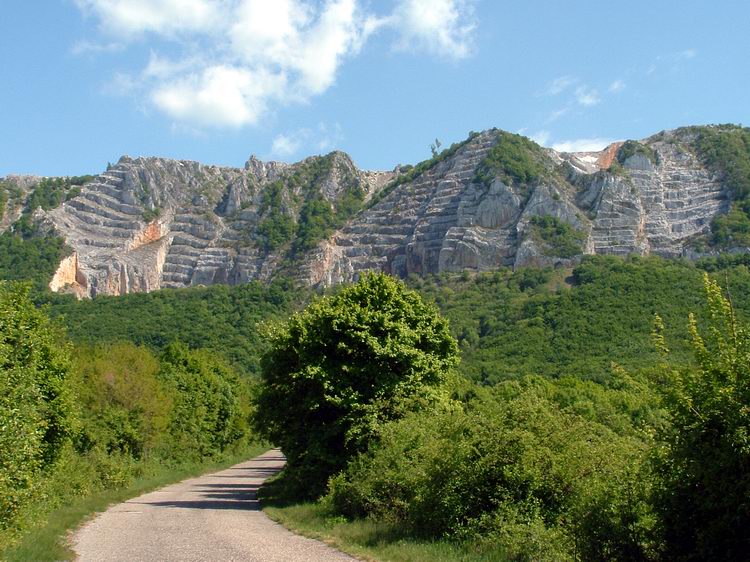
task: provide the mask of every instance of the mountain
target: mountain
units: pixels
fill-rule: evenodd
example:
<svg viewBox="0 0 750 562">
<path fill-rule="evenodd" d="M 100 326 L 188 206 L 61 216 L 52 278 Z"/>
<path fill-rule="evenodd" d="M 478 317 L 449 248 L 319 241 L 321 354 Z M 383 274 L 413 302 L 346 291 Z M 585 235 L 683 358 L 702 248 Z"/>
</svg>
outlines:
<svg viewBox="0 0 750 562">
<path fill-rule="evenodd" d="M 9 177 L 0 182 L 7 203 L 3 207 L 3 226 L 14 221 L 22 207 L 35 232 L 60 235 L 70 249 L 50 281 L 50 289 L 85 296 L 116 294 L 195 285 L 237 284 L 287 273 L 307 285 L 328 285 L 355 279 L 362 270 L 377 269 L 401 276 L 463 270 L 488 270 L 500 266 L 569 265 L 585 254 L 630 254 L 696 257 L 724 249 L 744 252 L 749 244 L 750 130 L 728 125 L 684 128 L 660 133 L 643 140 L 616 143 L 599 152 L 561 153 L 541 147 L 525 137 L 495 129 L 470 134 L 468 139 L 415 166 L 399 166 L 392 172 L 360 171 L 344 152 L 311 157 L 293 165 L 250 159 L 241 170 L 158 158 L 123 158 L 94 178 L 57 180 L 58 192 L 48 186 L 51 180 Z M 28 203 L 45 183 L 45 203 L 34 209 Z"/>
</svg>

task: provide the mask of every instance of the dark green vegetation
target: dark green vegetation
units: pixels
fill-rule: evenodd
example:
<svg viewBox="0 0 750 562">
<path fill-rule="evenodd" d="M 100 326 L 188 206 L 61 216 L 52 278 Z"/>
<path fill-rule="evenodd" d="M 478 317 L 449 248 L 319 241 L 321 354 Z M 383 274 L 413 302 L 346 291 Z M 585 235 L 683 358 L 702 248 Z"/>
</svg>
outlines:
<svg viewBox="0 0 750 562">
<path fill-rule="evenodd" d="M 540 246 L 544 255 L 565 258 L 570 258 L 582 254 L 582 245 L 587 236 L 584 232 L 577 230 L 569 224 L 549 215 L 544 216 L 535 216 L 531 218 L 531 235 Z"/>
<path fill-rule="evenodd" d="M 94 176 L 88 175 L 84 176 L 46 178 L 42 179 L 32 190 L 26 201 L 25 207 L 28 212 L 32 212 L 39 207 L 46 210 L 52 209 L 60 206 L 63 202 L 71 199 L 80 194 L 81 187 L 94 179 Z"/>
<path fill-rule="evenodd" d="M 433 390 L 443 383 L 458 359 L 456 343 L 449 334 L 447 324 L 434 306 L 424 304 L 415 292 L 407 290 L 403 284 L 383 274 L 367 274 L 359 283 L 343 289 L 335 295 L 315 301 L 301 313 L 296 314 L 284 325 L 278 325 L 269 331 L 270 348 L 263 357 L 261 390 L 257 399 L 255 431 L 283 448 L 288 461 L 287 476 L 301 493 L 315 497 L 323 491 L 329 477 L 342 470 L 354 456 L 366 450 L 384 424 L 409 412 L 422 409 L 440 401 L 441 395 Z"/>
<path fill-rule="evenodd" d="M 545 162 L 547 158 L 540 146 L 531 140 L 524 136 L 503 131 L 497 131 L 498 139 L 477 169 L 475 181 L 488 185 L 497 177 L 508 185 L 518 185 L 525 186 L 539 180 L 546 172 Z"/>
<path fill-rule="evenodd" d="M 750 246 L 750 129 L 732 125 L 717 126 L 690 128 L 686 130 L 694 135 L 692 146 L 706 166 L 720 176 L 729 188 L 732 202 L 731 211 L 726 215 L 717 216 L 712 223 L 712 242 L 719 247 Z"/>
<path fill-rule="evenodd" d="M 361 207 L 365 197 L 365 192 L 358 177 L 346 164 L 338 161 L 342 156 L 335 152 L 325 156 L 308 158 L 295 168 L 293 173 L 268 185 L 264 191 L 260 211 L 262 218 L 257 227 L 258 243 L 265 252 L 284 250 L 288 260 L 316 246 L 318 242 L 328 237 L 334 230 L 343 226 Z M 337 194 L 333 201 L 324 197 L 324 187 L 334 172 L 334 167 L 339 175 L 338 179 L 343 188 L 342 192 Z"/>
<path fill-rule="evenodd" d="M 654 164 L 658 164 L 658 157 L 655 151 L 650 147 L 638 141 L 628 140 L 618 149 L 616 156 L 616 160 L 619 164 L 623 164 L 631 157 L 635 155 L 640 155 L 645 157 Z"/>
<path fill-rule="evenodd" d="M 267 285 L 255 282 L 233 287 L 219 285 L 207 287 L 130 294 L 120 297 L 102 296 L 92 300 L 77 301 L 72 297 L 47 294 L 47 298 L 51 301 L 50 314 L 64 322 L 71 338 L 78 343 L 92 345 L 101 342 L 130 341 L 161 353 L 171 342 L 179 341 L 193 348 L 203 348 L 218 353 L 234 366 L 247 373 L 258 373 L 258 357 L 264 343 L 258 332 L 258 323 L 275 317 L 287 315 L 310 297 L 309 291 L 295 289 L 290 281 L 279 281 Z"/>
<path fill-rule="evenodd" d="M 81 186 L 92 180 L 94 176 L 78 176 L 74 177 L 43 178 L 26 193 L 19 187 L 8 180 L 0 182 L 0 218 L 9 202 L 16 209 L 21 209 L 21 216 L 8 231 L 0 233 L 0 279 L 11 280 L 24 280 L 32 282 L 35 294 L 43 293 L 66 252 L 63 239 L 52 235 L 39 233 L 32 222 L 31 215 L 38 208 L 48 210 L 56 207 L 80 193 Z"/>
<path fill-rule="evenodd" d="M 251 382 L 239 374 L 214 353 L 190 349 L 174 342 L 159 354 L 130 343 L 72 347 L 61 330 L 30 302 L 28 287 L 0 281 L 0 483 L 0 550 L 8 547 L 22 531 L 44 521 L 51 511 L 102 491 L 126 487 L 136 478 L 153 475 L 248 450 Z"/>
<path fill-rule="evenodd" d="M 316 536 L 332 537 L 341 547 L 382 556 L 397 544 L 427 560 L 432 552 L 444 552 L 446 560 L 671 560 L 744 560 L 750 544 L 745 531 L 749 520 L 748 429 L 750 425 L 750 338 L 715 282 L 695 269 L 689 281 L 697 291 L 704 326 L 683 316 L 679 323 L 693 339 L 679 338 L 676 346 L 688 349 L 693 361 L 687 361 L 684 353 L 663 355 L 674 341 L 661 318 L 652 316 L 643 333 L 645 350 L 652 359 L 640 369 L 611 365 L 601 382 L 581 380 L 573 370 L 551 379 L 533 374 L 502 378 L 490 389 L 449 380 L 444 387 L 452 398 L 381 423 L 368 440 L 367 450 L 349 458 L 346 468 L 329 480 L 328 490 L 315 504 L 290 502 L 283 478 L 266 492 L 265 500 L 277 518 Z M 584 283 L 626 285 L 669 264 L 658 260 L 608 260 L 585 262 L 573 277 Z M 724 272 L 724 279 L 749 278 L 746 266 Z M 297 393 L 288 383 L 273 381 L 274 393 Z M 363 341 L 371 328 L 358 323 L 355 332 Z M 389 340 L 389 333 L 376 329 L 377 339 Z M 620 322 L 640 313 L 637 309 L 620 316 Z M 684 272 L 693 266 L 676 263 Z"/>
<path fill-rule="evenodd" d="M 47 289 L 48 284 L 66 253 L 64 242 L 62 238 L 54 236 L 25 236 L 19 232 L 6 231 L 0 234 L 0 279 L 9 280 L 26 280 L 32 282 L 35 294 L 43 294 Z"/>
</svg>

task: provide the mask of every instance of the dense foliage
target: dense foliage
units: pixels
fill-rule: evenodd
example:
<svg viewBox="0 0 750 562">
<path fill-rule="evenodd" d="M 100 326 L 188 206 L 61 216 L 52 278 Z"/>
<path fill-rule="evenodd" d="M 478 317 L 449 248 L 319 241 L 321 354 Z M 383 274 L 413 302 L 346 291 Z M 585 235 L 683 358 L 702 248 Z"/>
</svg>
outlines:
<svg viewBox="0 0 750 562">
<path fill-rule="evenodd" d="M 0 280 L 27 281 L 32 282 L 35 293 L 41 293 L 45 291 L 49 282 L 57 269 L 66 252 L 63 238 L 55 236 L 24 236 L 19 232 L 6 231 L 0 234 Z"/>
<path fill-rule="evenodd" d="M 626 259 L 608 256 L 586 256 L 573 271 L 530 268 L 475 274 L 448 274 L 409 279 L 409 283 L 427 299 L 434 300 L 448 319 L 462 350 L 461 372 L 473 380 L 488 384 L 532 374 L 554 377 L 568 375 L 601 381 L 609 380 L 613 361 L 630 370 L 648 369 L 659 362 L 659 354 L 649 341 L 653 314 L 661 313 L 667 326 L 667 337 L 673 352 L 672 362 L 685 364 L 691 356 L 687 330 L 683 321 L 691 311 L 703 310 L 702 271 L 691 262 L 637 257 Z M 715 260 L 706 260 L 700 265 L 717 269 L 713 274 L 731 289 L 738 312 L 746 317 L 750 310 L 750 273 L 745 265 L 721 265 Z"/>
<path fill-rule="evenodd" d="M 73 498 L 89 495 L 97 490 L 120 487 L 156 466 L 201 462 L 247 446 L 251 381 L 240 375 L 214 353 L 190 349 L 180 344 L 170 344 L 159 357 L 150 350 L 127 343 L 79 347 L 72 351 L 62 332 L 29 299 L 28 287 L 0 281 L 0 551 L 41 508 L 50 509 Z"/>
<path fill-rule="evenodd" d="M 437 390 L 457 361 L 457 348 L 445 322 L 433 306 L 425 304 L 415 292 L 407 290 L 401 283 L 383 274 L 368 274 L 356 284 L 343 289 L 335 295 L 315 301 L 301 313 L 296 314 L 284 325 L 276 326 L 270 333 L 270 348 L 263 358 L 262 367 L 263 386 L 257 400 L 256 431 L 281 447 L 287 457 L 289 471 L 313 496 L 323 490 L 328 477 L 342 469 L 354 455 L 365 450 L 377 435 L 381 424 L 438 400 Z"/>
<path fill-rule="evenodd" d="M 702 127 L 691 129 L 695 136 L 693 146 L 701 159 L 710 169 L 719 174 L 730 190 L 732 205 L 729 214 L 716 216 L 712 224 L 713 243 L 721 247 L 750 246 L 750 129 L 732 125 L 722 125 L 720 126 Z"/>
<path fill-rule="evenodd" d="M 253 282 L 233 287 L 218 285 L 213 287 L 155 291 L 151 293 L 135 293 L 117 297 L 100 296 L 92 300 L 77 301 L 71 297 L 54 295 L 47 296 L 51 302 L 50 313 L 64 322 L 72 339 L 80 343 L 91 344 L 102 342 L 130 341 L 157 350 L 163 350 L 173 341 L 180 341 L 193 348 L 205 348 L 217 353 L 247 373 L 258 373 L 258 358 L 264 345 L 257 328 L 258 323 L 273 317 L 286 315 L 310 296 L 308 291 L 295 289 L 290 281 L 279 281 L 268 285 Z"/>
<path fill-rule="evenodd" d="M 334 509 L 349 517 L 371 517 L 388 521 L 407 534 L 431 538 L 447 537 L 472 543 L 475 549 L 495 551 L 504 560 L 561 560 L 577 558 L 586 560 L 643 559 L 648 548 L 649 509 L 646 503 L 647 489 L 640 477 L 646 460 L 647 442 L 632 427 L 622 435 L 598 420 L 588 419 L 575 411 L 575 406 L 554 402 L 557 384 L 536 379 L 500 385 L 490 392 L 475 392 L 459 412 L 415 414 L 387 427 L 379 444 L 350 464 L 346 471 L 332 480 L 329 499 Z M 583 403 L 585 388 L 568 387 L 568 395 Z"/>
<path fill-rule="evenodd" d="M 720 287 L 706 276 L 705 280 L 710 321 L 706 329 L 701 332 L 694 317 L 689 318 L 695 359 L 694 367 L 678 370 L 666 365 L 663 370 L 665 402 L 671 414 L 672 422 L 663 433 L 664 446 L 657 454 L 658 483 L 656 505 L 660 515 L 665 555 L 669 560 L 745 560 L 750 550 L 750 536 L 746 533 L 750 523 L 750 372 L 750 333 L 745 325 L 739 323 L 729 300 L 723 296 Z M 660 333 L 663 325 L 659 319 L 657 336 L 660 347 L 667 351 Z"/>
<path fill-rule="evenodd" d="M 544 255 L 566 258 L 570 258 L 582 254 L 582 245 L 586 238 L 586 234 L 556 217 L 547 215 L 532 217 L 530 222 L 531 226 L 531 234 L 534 239 L 541 247 Z"/>
<path fill-rule="evenodd" d="M 69 351 L 60 334 L 50 323 L 46 316 L 35 308 L 28 297 L 28 288 L 0 282 L 0 530 L 11 525 L 21 508 L 31 497 L 41 471 L 57 461 L 76 428 L 75 401 L 71 391 L 69 377 Z"/>
<path fill-rule="evenodd" d="M 541 147 L 531 140 L 524 136 L 502 131 L 497 131 L 497 141 L 479 165 L 477 169 L 475 181 L 488 185 L 497 177 L 508 185 L 520 185 L 524 186 L 539 180 L 545 173 L 545 156 Z"/>
</svg>

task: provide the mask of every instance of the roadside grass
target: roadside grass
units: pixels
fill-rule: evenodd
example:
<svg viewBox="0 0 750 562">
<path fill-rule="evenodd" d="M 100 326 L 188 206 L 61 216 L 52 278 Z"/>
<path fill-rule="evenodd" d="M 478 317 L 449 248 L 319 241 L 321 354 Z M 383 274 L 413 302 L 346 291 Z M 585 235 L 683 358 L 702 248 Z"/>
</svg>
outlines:
<svg viewBox="0 0 750 562">
<path fill-rule="evenodd" d="M 241 453 L 214 462 L 184 464 L 176 468 L 151 465 L 145 471 L 147 475 L 136 479 L 123 488 L 98 491 L 91 495 L 75 499 L 68 504 L 43 514 L 37 514 L 38 523 L 23 534 L 18 541 L 4 552 L 0 552 L 0 560 L 13 562 L 74 560 L 75 555 L 69 543 L 70 534 L 83 523 L 98 513 L 106 510 L 109 506 L 185 479 L 225 469 L 238 463 L 261 454 L 269 448 L 266 444 L 254 444 Z"/>
<path fill-rule="evenodd" d="M 285 491 L 283 478 L 275 478 L 263 487 L 260 494 L 262 509 L 269 517 L 293 532 L 321 541 L 341 551 L 366 561 L 375 562 L 503 562 L 509 559 L 497 550 L 484 550 L 470 543 L 421 540 L 406 536 L 394 525 L 369 519 L 351 520 L 333 514 L 323 502 L 294 502 Z"/>
</svg>

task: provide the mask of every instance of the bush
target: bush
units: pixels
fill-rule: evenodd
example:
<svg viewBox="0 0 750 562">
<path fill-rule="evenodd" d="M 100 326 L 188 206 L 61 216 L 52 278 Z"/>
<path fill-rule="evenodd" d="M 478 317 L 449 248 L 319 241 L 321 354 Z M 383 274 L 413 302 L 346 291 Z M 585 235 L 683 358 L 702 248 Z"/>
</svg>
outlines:
<svg viewBox="0 0 750 562">
<path fill-rule="evenodd" d="M 574 558 L 574 551 L 585 560 L 637 559 L 646 556 L 646 534 L 648 530 L 648 511 L 638 469 L 647 449 L 640 439 L 617 435 L 603 425 L 566 412 L 538 394 L 533 387 L 508 393 L 481 393 L 460 413 L 428 414 L 416 413 L 383 429 L 381 441 L 370 452 L 352 461 L 346 471 L 331 480 L 329 502 L 341 513 L 349 517 L 368 517 L 388 521 L 408 533 L 429 538 L 450 537 L 484 545 L 517 560 Z"/>
<path fill-rule="evenodd" d="M 171 399 L 163 385 L 158 379 L 159 361 L 149 350 L 129 343 L 118 343 L 77 349 L 75 355 L 74 370 L 77 381 L 77 392 L 84 414 L 84 427 L 80 439 L 82 447 L 86 449 L 100 448 L 110 454 L 119 453 L 139 459 L 149 455 L 164 439 L 172 405 Z"/>
<path fill-rule="evenodd" d="M 750 549 L 750 537 L 747 533 L 750 523 L 750 384 L 750 332 L 738 322 L 730 302 L 722 295 L 720 287 L 705 275 L 704 280 L 709 306 L 709 325 L 701 334 L 694 316 L 689 320 L 696 363 L 695 368 L 676 371 L 665 366 L 663 370 L 665 402 L 672 418 L 672 424 L 661 436 L 664 442 L 655 459 L 659 481 L 654 501 L 660 516 L 666 557 L 671 560 L 745 560 Z M 657 342 L 662 349 L 667 349 L 660 335 L 662 323 L 658 321 Z"/>
<path fill-rule="evenodd" d="M 41 470 L 54 464 L 75 431 L 77 417 L 69 380 L 69 349 L 45 315 L 36 309 L 30 300 L 28 286 L 0 282 L 0 528 L 11 526 L 23 505 L 30 500 L 33 488 Z"/>
<path fill-rule="evenodd" d="M 544 162 L 546 157 L 541 147 L 526 137 L 498 130 L 498 140 L 478 166 L 475 181 L 489 185 L 495 178 L 499 178 L 508 185 L 518 184 L 524 186 L 539 180 L 544 174 L 546 170 Z"/>
<path fill-rule="evenodd" d="M 401 282 L 382 274 L 368 274 L 356 284 L 344 288 L 336 295 L 318 300 L 283 325 L 274 327 L 269 335 L 270 348 L 261 361 L 263 384 L 258 398 L 255 425 L 258 432 L 282 448 L 288 459 L 288 471 L 306 486 L 310 496 L 322 492 L 329 476 L 344 468 L 353 456 L 365 450 L 376 437 L 382 424 L 440 399 L 439 387 L 457 361 L 457 344 L 434 306 L 424 304 L 416 293 L 406 289 Z"/>
<path fill-rule="evenodd" d="M 547 215 L 543 216 L 533 216 L 530 221 L 531 227 L 531 236 L 541 247 L 544 255 L 565 258 L 570 258 L 582 254 L 582 245 L 586 238 L 586 234 L 574 228 L 569 224 L 553 216 Z"/>
<path fill-rule="evenodd" d="M 223 451 L 247 435 L 249 391 L 247 382 L 240 379 L 224 361 L 203 350 L 191 350 L 182 344 L 174 343 L 167 347 L 161 357 L 161 366 L 158 376 L 167 389 L 173 404 L 167 429 L 168 435 L 167 458 L 178 461 L 191 460 L 203 460 Z"/>
</svg>

